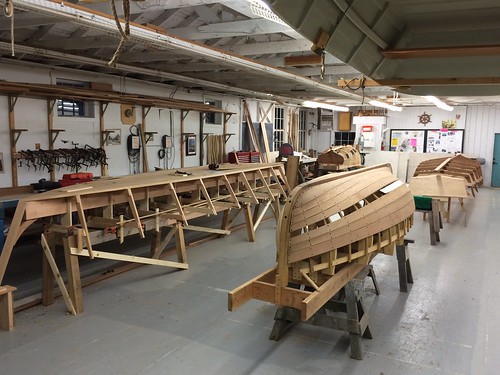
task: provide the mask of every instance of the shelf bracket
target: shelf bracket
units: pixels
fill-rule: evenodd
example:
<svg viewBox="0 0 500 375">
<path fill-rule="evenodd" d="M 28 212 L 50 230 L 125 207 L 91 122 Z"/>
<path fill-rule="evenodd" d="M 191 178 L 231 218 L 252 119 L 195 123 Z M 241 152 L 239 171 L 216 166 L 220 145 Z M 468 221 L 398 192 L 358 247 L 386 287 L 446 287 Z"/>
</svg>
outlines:
<svg viewBox="0 0 500 375">
<path fill-rule="evenodd" d="M 53 145 L 57 138 L 60 132 L 65 132 L 65 130 L 63 129 L 52 129 L 50 130 L 51 134 L 51 139 L 52 145 Z"/>
<path fill-rule="evenodd" d="M 103 130 L 101 131 L 102 143 L 100 144 L 105 145 L 106 143 L 106 141 L 110 133 L 114 133 L 113 132 L 112 130 Z"/>
<path fill-rule="evenodd" d="M 28 129 L 11 129 L 10 132 L 11 138 L 13 142 L 14 148 L 22 132 L 28 131 Z"/>
</svg>

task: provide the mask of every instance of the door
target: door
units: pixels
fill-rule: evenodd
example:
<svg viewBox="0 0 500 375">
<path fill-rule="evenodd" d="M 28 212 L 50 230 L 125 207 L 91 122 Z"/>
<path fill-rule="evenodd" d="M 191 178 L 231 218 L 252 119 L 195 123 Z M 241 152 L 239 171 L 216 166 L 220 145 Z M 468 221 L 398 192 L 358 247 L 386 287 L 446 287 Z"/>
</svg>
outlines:
<svg viewBox="0 0 500 375">
<path fill-rule="evenodd" d="M 500 133 L 496 133 L 495 136 L 494 150 L 493 157 L 492 175 L 491 186 L 494 187 L 500 187 Z"/>
</svg>

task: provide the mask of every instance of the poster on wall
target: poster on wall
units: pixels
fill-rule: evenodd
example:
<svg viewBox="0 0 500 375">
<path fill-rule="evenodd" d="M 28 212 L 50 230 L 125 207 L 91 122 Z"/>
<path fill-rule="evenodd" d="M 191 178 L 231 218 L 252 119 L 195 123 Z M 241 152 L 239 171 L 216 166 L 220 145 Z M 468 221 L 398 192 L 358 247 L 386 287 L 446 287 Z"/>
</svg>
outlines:
<svg viewBox="0 0 500 375">
<path fill-rule="evenodd" d="M 390 137 L 390 151 L 405 152 L 425 152 L 425 130 L 391 130 Z"/>
<path fill-rule="evenodd" d="M 461 153 L 463 144 L 463 129 L 452 129 L 442 128 L 444 129 L 428 130 L 427 131 L 426 152 L 431 153 L 435 152 L 454 153 Z"/>
</svg>

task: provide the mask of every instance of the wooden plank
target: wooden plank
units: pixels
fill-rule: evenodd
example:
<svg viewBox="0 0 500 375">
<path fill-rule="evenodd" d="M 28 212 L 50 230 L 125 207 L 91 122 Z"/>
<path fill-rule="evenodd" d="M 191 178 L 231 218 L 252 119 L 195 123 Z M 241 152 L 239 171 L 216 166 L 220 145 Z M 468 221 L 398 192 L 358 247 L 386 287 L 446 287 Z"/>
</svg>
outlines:
<svg viewBox="0 0 500 375">
<path fill-rule="evenodd" d="M 329 300 L 351 279 L 364 268 L 364 265 L 356 263 L 350 263 L 342 268 L 342 269 L 321 286 L 318 291 L 314 292 L 308 297 L 302 301 L 301 316 L 301 320 L 307 321 L 310 318 Z"/>
<path fill-rule="evenodd" d="M 175 262 L 164 260 L 147 258 L 143 257 L 128 255 L 99 251 L 94 251 L 94 258 L 100 258 L 114 260 L 130 262 L 143 264 L 163 266 L 168 267 L 172 267 L 182 269 L 188 269 L 188 264 L 186 263 Z M 84 249 L 82 252 L 79 252 L 77 248 L 71 247 L 71 255 L 88 256 L 88 251 Z"/>
<path fill-rule="evenodd" d="M 76 311 L 74 307 L 61 275 L 54 258 L 52 254 L 53 252 L 50 247 L 46 239 L 44 233 L 41 236 L 41 244 L 44 252 L 45 258 L 46 258 L 54 276 L 59 288 L 68 309 L 71 314 L 76 315 Z"/>
<path fill-rule="evenodd" d="M 141 221 L 139 216 L 137 207 L 135 203 L 134 197 L 130 188 L 127 189 L 129 207 L 130 207 L 133 216 L 141 238 L 145 238 L 145 236 Z"/>
<path fill-rule="evenodd" d="M 85 235 L 88 252 L 91 259 L 93 259 L 93 253 L 92 246 L 91 244 L 89 231 L 87 226 L 86 219 L 80 195 L 76 195 L 75 197 L 77 210 L 79 219 L 81 225 Z"/>
<path fill-rule="evenodd" d="M 276 273 L 276 267 L 274 267 L 268 270 L 267 270 L 245 283 L 234 289 L 228 293 L 228 311 L 234 311 L 242 305 L 248 301 L 253 298 L 253 283 Z"/>
<path fill-rule="evenodd" d="M 12 331 L 14 327 L 14 319 L 13 296 L 13 292 L 18 289 L 9 285 L 0 286 L 0 329 L 7 331 Z"/>
<path fill-rule="evenodd" d="M 183 226 L 181 222 L 177 223 L 176 244 L 176 248 L 178 260 L 180 262 L 187 265 L 187 258 L 186 251 L 184 234 L 183 230 Z"/>
<path fill-rule="evenodd" d="M 299 160 L 300 160 L 299 156 L 288 156 L 287 158 L 286 169 L 286 178 L 292 190 L 297 186 L 298 182 L 298 178 Z"/>
</svg>

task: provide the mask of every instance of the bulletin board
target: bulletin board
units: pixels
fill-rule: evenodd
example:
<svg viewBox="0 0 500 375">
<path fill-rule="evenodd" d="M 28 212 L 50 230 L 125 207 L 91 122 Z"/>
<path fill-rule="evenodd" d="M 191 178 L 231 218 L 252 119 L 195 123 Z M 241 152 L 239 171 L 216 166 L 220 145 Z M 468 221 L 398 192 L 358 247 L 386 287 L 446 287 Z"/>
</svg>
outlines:
<svg viewBox="0 0 500 375">
<path fill-rule="evenodd" d="M 390 151 L 405 152 L 418 152 L 422 153 L 425 152 L 426 140 L 426 130 L 400 129 L 391 129 L 390 136 Z"/>
<path fill-rule="evenodd" d="M 437 152 L 453 153 L 457 152 L 461 153 L 463 149 L 464 131 L 463 129 L 437 129 L 433 130 L 427 130 L 426 148 L 426 152 L 430 153 Z"/>
</svg>

